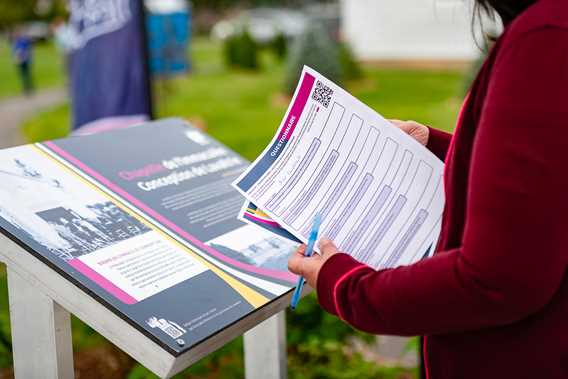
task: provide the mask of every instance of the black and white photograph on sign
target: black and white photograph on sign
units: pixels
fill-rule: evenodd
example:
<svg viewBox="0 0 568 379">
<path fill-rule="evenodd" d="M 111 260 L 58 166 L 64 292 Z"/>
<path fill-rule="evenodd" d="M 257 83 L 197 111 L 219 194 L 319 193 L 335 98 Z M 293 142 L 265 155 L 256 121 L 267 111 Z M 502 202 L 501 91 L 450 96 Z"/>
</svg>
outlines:
<svg viewBox="0 0 568 379">
<path fill-rule="evenodd" d="M 55 256 L 105 289 L 125 304 L 134 304 L 208 270 L 197 259 L 161 236 L 136 218 L 122 209 L 108 197 L 97 190 L 55 158 L 47 155 L 38 148 L 31 145 L 0 151 L 0 217 L 17 229 L 19 233 L 33 240 L 40 245 L 46 253 Z"/>
<path fill-rule="evenodd" d="M 92 212 L 91 217 L 86 217 L 71 209 L 59 207 L 39 212 L 36 214 L 54 228 L 62 238 L 66 240 L 71 246 L 71 254 L 75 257 L 97 250 L 150 231 L 151 230 L 109 201 L 105 203 L 99 203 L 85 206 Z"/>
<path fill-rule="evenodd" d="M 2 184 L 0 191 L 0 216 L 45 247 L 53 254 L 64 260 L 70 260 L 150 231 L 147 227 L 96 192 L 78 184 L 76 179 L 67 175 L 47 159 L 42 159 L 38 152 L 29 146 L 0 152 L 0 180 Z"/>
<path fill-rule="evenodd" d="M 298 244 L 289 240 L 281 238 L 270 232 L 266 231 L 255 225 L 247 225 L 209 241 L 207 244 L 226 256 L 238 261 L 244 263 L 267 269 L 278 270 L 287 270 L 287 264 L 289 255 L 297 248 Z"/>
</svg>

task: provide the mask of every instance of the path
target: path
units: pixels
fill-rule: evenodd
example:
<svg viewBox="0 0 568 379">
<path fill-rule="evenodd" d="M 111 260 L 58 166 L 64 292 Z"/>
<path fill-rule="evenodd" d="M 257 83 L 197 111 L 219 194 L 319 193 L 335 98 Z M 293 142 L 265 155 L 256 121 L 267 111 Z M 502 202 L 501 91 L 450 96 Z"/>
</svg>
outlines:
<svg viewBox="0 0 568 379">
<path fill-rule="evenodd" d="M 23 144 L 26 142 L 23 137 L 20 130 L 21 125 L 27 118 L 32 117 L 34 113 L 59 104 L 63 102 L 67 96 L 64 89 L 50 89 L 48 90 L 42 90 L 29 97 L 22 96 L 0 100 L 0 148 L 4 148 Z"/>
</svg>

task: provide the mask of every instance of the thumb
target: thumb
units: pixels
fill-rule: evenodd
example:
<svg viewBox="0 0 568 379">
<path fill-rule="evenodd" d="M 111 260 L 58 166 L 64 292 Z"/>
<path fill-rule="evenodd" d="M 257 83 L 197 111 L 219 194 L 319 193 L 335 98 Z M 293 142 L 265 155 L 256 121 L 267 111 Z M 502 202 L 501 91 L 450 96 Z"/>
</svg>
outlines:
<svg viewBox="0 0 568 379">
<path fill-rule="evenodd" d="M 338 253 L 338 249 L 337 248 L 332 241 L 325 237 L 324 237 L 320 239 L 319 244 L 320 249 L 322 254 L 322 256 L 331 255 Z"/>
</svg>

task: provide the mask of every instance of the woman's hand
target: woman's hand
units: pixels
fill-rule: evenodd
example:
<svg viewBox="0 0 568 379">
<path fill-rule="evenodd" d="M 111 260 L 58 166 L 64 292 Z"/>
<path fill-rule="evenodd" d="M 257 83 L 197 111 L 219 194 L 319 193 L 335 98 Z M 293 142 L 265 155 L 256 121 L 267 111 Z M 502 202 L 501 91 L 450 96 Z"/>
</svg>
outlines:
<svg viewBox="0 0 568 379">
<path fill-rule="evenodd" d="M 288 267 L 291 272 L 304 277 L 311 288 L 316 288 L 317 280 L 320 270 L 324 263 L 333 255 L 339 253 L 333 242 L 323 237 L 319 242 L 320 254 L 315 253 L 310 257 L 304 257 L 306 245 L 301 245 L 293 255 L 289 258 Z"/>
<path fill-rule="evenodd" d="M 429 136 L 429 129 L 425 126 L 414 121 L 404 121 L 392 119 L 391 118 L 390 122 L 397 127 L 412 137 L 422 145 L 426 146 Z"/>
</svg>

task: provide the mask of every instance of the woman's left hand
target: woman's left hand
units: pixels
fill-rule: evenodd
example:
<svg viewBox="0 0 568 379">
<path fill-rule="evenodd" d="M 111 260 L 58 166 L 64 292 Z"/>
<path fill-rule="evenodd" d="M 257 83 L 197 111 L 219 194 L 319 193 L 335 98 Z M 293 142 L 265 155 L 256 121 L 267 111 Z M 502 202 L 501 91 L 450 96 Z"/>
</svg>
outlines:
<svg viewBox="0 0 568 379">
<path fill-rule="evenodd" d="M 338 253 L 337 249 L 333 242 L 323 237 L 319 242 L 320 254 L 315 253 L 310 257 L 304 257 L 306 245 L 301 245 L 291 257 L 289 258 L 288 267 L 291 272 L 304 277 L 310 286 L 315 289 L 316 287 L 318 276 L 321 268 L 330 257 Z"/>
</svg>

